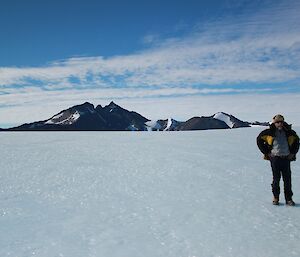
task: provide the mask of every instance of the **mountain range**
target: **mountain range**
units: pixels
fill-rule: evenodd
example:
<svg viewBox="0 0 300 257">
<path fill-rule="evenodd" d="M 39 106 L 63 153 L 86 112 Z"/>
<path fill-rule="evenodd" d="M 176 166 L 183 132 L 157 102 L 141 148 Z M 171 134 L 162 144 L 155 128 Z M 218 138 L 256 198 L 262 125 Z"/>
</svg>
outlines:
<svg viewBox="0 0 300 257">
<path fill-rule="evenodd" d="M 83 104 L 74 106 L 62 111 L 46 120 L 23 124 L 23 125 L 7 129 L 0 129 L 2 131 L 175 131 L 196 130 L 219 129 L 228 129 L 244 127 L 249 127 L 252 125 L 268 125 L 268 122 L 249 122 L 240 120 L 232 115 L 221 112 L 215 114 L 211 116 L 194 117 L 186 121 L 177 121 L 171 118 L 164 120 L 150 120 L 138 113 L 133 111 L 129 111 L 125 109 L 113 102 L 108 105 L 103 107 L 99 105 L 95 108 L 93 104 L 86 102 Z"/>
</svg>

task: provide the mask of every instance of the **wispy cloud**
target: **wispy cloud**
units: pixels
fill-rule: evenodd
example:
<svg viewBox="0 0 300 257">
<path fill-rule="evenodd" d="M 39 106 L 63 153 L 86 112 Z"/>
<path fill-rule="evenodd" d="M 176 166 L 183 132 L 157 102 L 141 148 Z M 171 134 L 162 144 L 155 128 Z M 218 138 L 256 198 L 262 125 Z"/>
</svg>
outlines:
<svg viewBox="0 0 300 257">
<path fill-rule="evenodd" d="M 111 89 L 113 88 L 93 89 L 83 89 L 79 90 L 73 89 L 50 91 L 46 91 L 36 87 L 25 87 L 27 88 L 15 89 L 8 89 L 6 94 L 0 95 L 1 103 L 0 108 L 4 108 L 13 106 L 26 105 L 42 106 L 46 103 L 57 104 L 62 103 L 66 106 L 79 103 L 82 101 L 91 101 L 95 102 L 108 101 L 112 99 L 140 99 L 160 97 L 177 97 L 181 96 L 221 94 L 238 93 L 255 93 L 259 92 L 264 93 L 271 91 L 271 89 L 263 89 L 259 90 L 255 89 L 242 89 L 224 88 L 218 89 L 204 88 L 200 89 L 194 88 L 167 88 L 147 89 L 137 88 L 139 89 L 130 88 L 126 89 L 120 88 Z"/>
<path fill-rule="evenodd" d="M 117 56 L 105 59 L 101 57 L 81 57 L 54 62 L 47 66 L 41 67 L 18 67 L 12 68 L 4 67 L 0 68 L 0 86 L 5 87 L 12 85 L 33 85 L 38 81 L 49 89 L 63 86 L 84 87 L 108 87 L 121 86 L 125 87 L 174 86 L 218 85 L 229 84 L 237 84 L 242 82 L 261 83 L 272 83 L 285 82 L 300 78 L 300 22 L 298 16 L 300 9 L 300 4 L 288 1 L 289 4 L 273 4 L 270 8 L 251 15 L 243 14 L 233 20 L 211 22 L 197 27 L 190 35 L 183 38 L 175 38 L 156 41 L 157 37 L 152 35 L 145 38 L 148 42 L 155 41 L 154 47 L 136 54 L 121 56 Z M 77 83 L 72 82 L 72 78 L 77 80 Z"/>
</svg>

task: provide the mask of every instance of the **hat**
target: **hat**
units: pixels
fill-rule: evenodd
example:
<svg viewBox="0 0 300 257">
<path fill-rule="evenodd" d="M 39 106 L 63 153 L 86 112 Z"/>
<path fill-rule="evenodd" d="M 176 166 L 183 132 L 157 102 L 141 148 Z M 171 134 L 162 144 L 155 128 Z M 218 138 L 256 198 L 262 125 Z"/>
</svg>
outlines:
<svg viewBox="0 0 300 257">
<path fill-rule="evenodd" d="M 284 119 L 284 117 L 280 114 L 278 114 L 274 116 L 273 119 L 273 123 L 279 122 L 282 121 L 283 123 Z"/>
</svg>

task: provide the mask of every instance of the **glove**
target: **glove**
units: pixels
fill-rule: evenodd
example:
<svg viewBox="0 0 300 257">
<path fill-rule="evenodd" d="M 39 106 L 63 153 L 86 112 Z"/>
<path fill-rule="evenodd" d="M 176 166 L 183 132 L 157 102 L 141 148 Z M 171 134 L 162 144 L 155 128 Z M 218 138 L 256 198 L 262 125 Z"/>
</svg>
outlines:
<svg viewBox="0 0 300 257">
<path fill-rule="evenodd" d="M 295 154 L 289 154 L 287 157 L 288 160 L 292 160 L 295 159 Z"/>
</svg>

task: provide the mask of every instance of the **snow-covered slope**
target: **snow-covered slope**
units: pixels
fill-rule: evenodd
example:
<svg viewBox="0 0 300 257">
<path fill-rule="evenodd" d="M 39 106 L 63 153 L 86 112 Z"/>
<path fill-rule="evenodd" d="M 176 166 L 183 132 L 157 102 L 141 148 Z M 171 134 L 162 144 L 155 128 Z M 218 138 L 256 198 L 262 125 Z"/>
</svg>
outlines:
<svg viewBox="0 0 300 257">
<path fill-rule="evenodd" d="M 167 121 L 166 128 L 165 126 L 164 131 L 170 131 L 175 129 L 178 125 L 178 121 L 175 120 L 171 118 L 168 118 Z"/>
<path fill-rule="evenodd" d="M 271 174 L 269 162 L 263 160 L 256 146 L 255 137 L 264 128 L 247 128 L 239 130 L 218 130 L 160 133 L 100 132 L 40 132 L 0 133 L 1 146 L 0 185 L 0 257 L 60 257 L 189 257 L 193 256 L 202 257 L 214 256 L 231 257 L 275 257 L 300 256 L 299 242 L 300 238 L 300 207 L 271 206 L 272 195 L 270 190 Z M 295 202 L 300 202 L 300 161 L 292 163 Z"/>
<path fill-rule="evenodd" d="M 177 129 L 177 127 L 182 123 L 172 118 L 169 118 L 165 120 L 152 120 L 145 123 L 145 124 L 148 129 L 148 131 L 172 131 Z"/>
<path fill-rule="evenodd" d="M 234 123 L 231 121 L 230 116 L 225 114 L 221 112 L 217 113 L 212 117 L 219 120 L 220 120 L 224 122 L 231 128 L 235 127 L 234 126 Z"/>
<path fill-rule="evenodd" d="M 95 114 L 95 110 L 93 105 L 87 102 L 81 105 L 74 106 L 66 110 L 60 112 L 60 113 L 45 121 L 44 124 L 66 125 L 71 125 L 75 123 L 80 117 L 86 115 Z"/>
<path fill-rule="evenodd" d="M 221 121 L 225 122 L 228 126 L 230 128 L 247 127 L 249 127 L 250 126 L 248 122 L 245 122 L 238 119 L 232 115 L 223 112 L 219 112 L 215 114 L 212 117 Z"/>
<path fill-rule="evenodd" d="M 61 119 L 64 115 L 64 113 L 62 113 L 53 117 L 45 122 L 45 124 L 53 124 L 66 125 L 70 125 L 76 122 L 80 117 L 80 113 L 77 111 L 73 112 L 75 113 L 70 113 L 68 116 L 61 120 Z"/>
<path fill-rule="evenodd" d="M 158 120 L 149 120 L 151 121 L 147 121 L 145 124 L 147 128 L 148 131 L 157 131 L 162 129 L 162 127 L 159 123 Z"/>
</svg>

